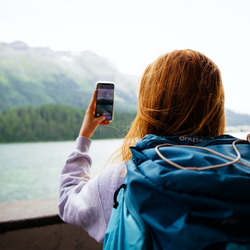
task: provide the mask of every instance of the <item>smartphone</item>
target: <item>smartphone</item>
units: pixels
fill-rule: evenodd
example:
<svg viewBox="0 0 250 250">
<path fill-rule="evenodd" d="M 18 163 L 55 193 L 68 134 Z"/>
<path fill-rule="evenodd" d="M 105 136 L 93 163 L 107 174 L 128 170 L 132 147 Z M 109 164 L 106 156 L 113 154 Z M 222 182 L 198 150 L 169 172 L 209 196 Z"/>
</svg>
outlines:
<svg viewBox="0 0 250 250">
<path fill-rule="evenodd" d="M 114 82 L 97 82 L 96 87 L 97 92 L 96 101 L 95 117 L 98 117 L 104 115 L 106 116 L 106 121 L 112 121 L 113 117 L 114 105 L 114 96 L 115 86 Z"/>
</svg>

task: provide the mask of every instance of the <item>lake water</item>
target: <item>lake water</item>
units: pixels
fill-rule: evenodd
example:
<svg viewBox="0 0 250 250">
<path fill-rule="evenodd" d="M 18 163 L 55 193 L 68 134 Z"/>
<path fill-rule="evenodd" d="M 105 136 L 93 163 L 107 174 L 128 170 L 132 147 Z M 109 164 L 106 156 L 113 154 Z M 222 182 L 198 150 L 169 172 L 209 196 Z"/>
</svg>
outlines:
<svg viewBox="0 0 250 250">
<path fill-rule="evenodd" d="M 47 198 L 56 198 L 58 195 L 60 172 L 68 155 L 72 152 L 75 147 L 75 141 L 68 142 L 51 142 L 0 144 L 0 202 L 6 202 L 23 200 Z M 96 173 L 102 169 L 110 155 L 122 144 L 122 140 L 93 140 L 90 151 L 93 161 L 92 174 Z M 245 139 L 247 134 L 245 133 L 233 133 L 234 136 Z"/>
<path fill-rule="evenodd" d="M 23 200 L 47 198 L 56 198 L 58 194 L 60 173 L 67 157 L 75 149 L 75 141 L 71 141 L 69 142 L 50 142 L 28 143 L 20 143 L 0 144 L 0 202 L 6 202 Z M 90 154 L 93 160 L 93 167 L 91 171 L 93 175 L 102 169 L 111 154 L 122 144 L 122 140 L 93 140 L 90 150 Z"/>
</svg>

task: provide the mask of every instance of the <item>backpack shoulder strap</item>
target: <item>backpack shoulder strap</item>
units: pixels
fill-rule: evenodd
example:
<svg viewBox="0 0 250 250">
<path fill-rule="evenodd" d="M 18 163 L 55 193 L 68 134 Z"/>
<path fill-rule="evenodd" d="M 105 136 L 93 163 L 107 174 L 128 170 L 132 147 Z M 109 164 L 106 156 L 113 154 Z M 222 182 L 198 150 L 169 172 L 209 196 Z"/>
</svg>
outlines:
<svg viewBox="0 0 250 250">
<path fill-rule="evenodd" d="M 150 245 L 149 243 L 150 237 L 147 237 L 147 231 L 146 227 L 144 223 L 140 217 L 133 208 L 133 206 L 130 201 L 128 197 L 125 196 L 127 186 L 125 177 L 124 183 L 115 191 L 113 208 L 110 219 L 105 236 L 104 241 L 103 249 L 108 250 L 113 250 L 122 249 L 126 250 L 141 249 L 143 250 L 150 249 Z"/>
<path fill-rule="evenodd" d="M 113 208 L 117 209 L 116 208 L 118 207 L 119 203 L 117 199 L 117 197 L 121 189 L 124 188 L 125 191 L 126 187 L 126 184 L 124 183 L 115 191 L 113 201 L 114 199 Z"/>
</svg>

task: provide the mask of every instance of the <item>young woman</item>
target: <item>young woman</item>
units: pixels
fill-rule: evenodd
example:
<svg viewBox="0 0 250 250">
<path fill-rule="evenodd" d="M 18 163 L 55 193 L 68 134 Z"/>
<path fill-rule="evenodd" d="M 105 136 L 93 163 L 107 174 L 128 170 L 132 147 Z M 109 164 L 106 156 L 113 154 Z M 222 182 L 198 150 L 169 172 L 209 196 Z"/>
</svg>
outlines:
<svg viewBox="0 0 250 250">
<path fill-rule="evenodd" d="M 138 100 L 138 113 L 122 145 L 120 156 L 120 163 L 107 166 L 99 175 L 91 179 L 89 173 L 91 165 L 91 159 L 88 152 L 91 143 L 90 139 L 98 125 L 108 125 L 104 117 L 95 118 L 94 113 L 96 93 L 95 92 L 84 118 L 80 132 L 76 142 L 76 149 L 69 157 L 62 171 L 60 188 L 59 207 L 59 213 L 63 221 L 83 227 L 94 238 L 99 242 L 103 241 L 112 210 L 114 191 L 123 183 L 126 173 L 126 163 L 131 159 L 131 153 L 129 147 L 148 134 L 154 134 L 160 136 L 166 136 L 178 135 L 183 137 L 191 135 L 217 137 L 225 132 L 224 91 L 220 72 L 217 66 L 206 56 L 196 51 L 190 50 L 177 50 L 160 57 L 147 67 L 141 79 Z"/>
</svg>

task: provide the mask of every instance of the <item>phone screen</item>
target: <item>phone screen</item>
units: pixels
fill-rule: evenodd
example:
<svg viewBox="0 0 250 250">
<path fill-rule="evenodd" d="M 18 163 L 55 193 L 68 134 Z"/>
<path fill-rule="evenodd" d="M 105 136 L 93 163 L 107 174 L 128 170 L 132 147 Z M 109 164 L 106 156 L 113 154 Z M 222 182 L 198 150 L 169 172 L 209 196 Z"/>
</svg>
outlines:
<svg viewBox="0 0 250 250">
<path fill-rule="evenodd" d="M 96 104 L 95 117 L 98 117 L 102 115 L 105 115 L 107 121 L 111 121 L 113 117 L 114 96 L 114 83 L 104 83 L 101 82 L 97 83 L 97 93 Z"/>
</svg>

